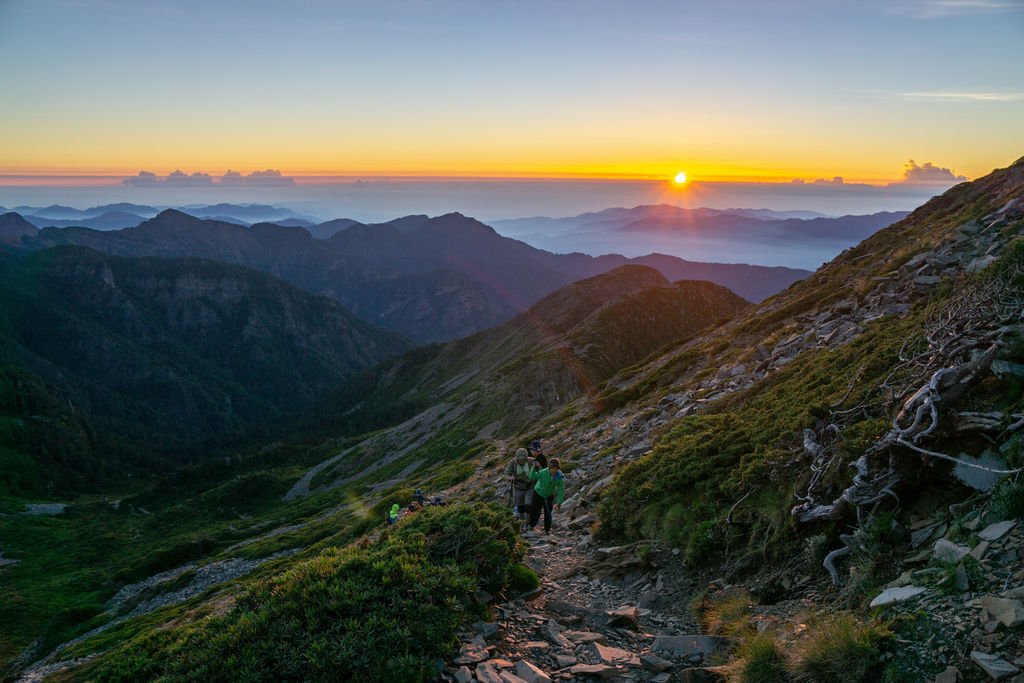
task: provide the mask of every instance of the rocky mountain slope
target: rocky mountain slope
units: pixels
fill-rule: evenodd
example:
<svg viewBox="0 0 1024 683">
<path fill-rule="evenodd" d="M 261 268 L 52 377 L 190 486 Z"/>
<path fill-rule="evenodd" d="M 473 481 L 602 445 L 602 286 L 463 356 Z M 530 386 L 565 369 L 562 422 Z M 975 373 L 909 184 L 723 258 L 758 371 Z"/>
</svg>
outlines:
<svg viewBox="0 0 1024 683">
<path fill-rule="evenodd" d="M 103 232 L 80 228 L 49 229 L 22 238 L 16 246 L 31 250 L 70 243 L 121 256 L 199 257 L 244 265 L 281 278 L 312 293 L 330 296 L 364 319 L 422 342 L 450 340 L 502 323 L 561 286 L 633 262 L 651 264 L 672 279 L 704 279 L 737 287 L 742 296 L 759 300 L 806 276 L 806 271 L 738 265 L 700 264 L 657 254 L 637 260 L 614 255 L 595 258 L 582 254 L 555 255 L 498 235 L 491 227 L 457 213 L 433 218 L 411 216 L 381 225 L 349 224 L 327 240 L 314 239 L 306 230 L 261 223 L 248 228 L 230 223 L 201 220 L 170 209 L 134 228 Z"/>
<path fill-rule="evenodd" d="M 585 672 L 652 680 L 802 680 L 973 681 L 1010 679 L 1023 669 L 1024 579 L 1017 562 L 1024 548 L 1014 520 L 1024 515 L 1021 453 L 1024 284 L 1024 165 L 1023 161 L 977 181 L 958 186 L 840 257 L 789 291 L 607 382 L 600 403 L 579 401 L 543 429 L 548 449 L 570 462 L 570 499 L 562 511 L 570 533 L 537 547 L 539 557 L 555 555 L 557 567 L 532 605 L 511 602 L 498 621 L 497 662 L 488 653 L 472 671 L 456 657 L 449 670 L 455 678 L 486 680 L 506 662 L 526 661 L 552 677 L 579 676 Z M 674 620 L 662 612 L 665 594 L 695 595 L 705 635 L 730 637 L 704 640 L 691 631 L 672 650 L 658 633 Z M 593 605 L 610 608 L 621 601 L 638 607 L 638 632 L 613 628 L 611 615 L 586 611 Z M 485 469 L 459 489 L 468 495 L 502 485 L 498 469 Z M 591 619 L 592 636 L 579 635 L 578 618 Z M 624 650 L 589 646 L 590 639 Z M 676 615 L 674 628 L 693 628 Z M 669 661 L 640 660 L 652 654 Z"/>
<path fill-rule="evenodd" d="M 71 412 L 86 416 L 103 445 L 149 443 L 165 452 L 195 440 L 301 410 L 356 373 L 409 348 L 408 341 L 363 322 L 330 299 L 309 295 L 276 279 L 248 269 L 205 261 L 110 257 L 82 247 L 60 247 L 0 261 L 0 344 L 6 365 L 34 375 L 73 406 Z M 86 471 L 94 467 L 83 458 L 66 464 Z"/>
</svg>

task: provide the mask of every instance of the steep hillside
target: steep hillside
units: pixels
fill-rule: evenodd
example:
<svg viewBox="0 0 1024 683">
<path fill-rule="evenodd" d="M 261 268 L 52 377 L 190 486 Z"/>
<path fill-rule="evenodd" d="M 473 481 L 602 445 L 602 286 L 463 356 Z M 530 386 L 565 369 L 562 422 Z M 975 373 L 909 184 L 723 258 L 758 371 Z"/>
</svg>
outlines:
<svg viewBox="0 0 1024 683">
<path fill-rule="evenodd" d="M 504 325 L 448 344 L 419 349 L 380 367 L 347 387 L 308 419 L 302 430 L 321 431 L 359 426 L 371 431 L 403 419 L 403 424 L 363 441 L 356 450 L 341 452 L 310 471 L 294 492 L 305 494 L 321 485 L 335 486 L 380 467 L 404 477 L 444 464 L 453 456 L 463 454 L 470 443 L 482 444 L 493 435 L 513 434 L 536 423 L 581 395 L 599 401 L 597 386 L 624 367 L 643 359 L 669 342 L 685 338 L 744 308 L 749 304 L 720 286 L 702 282 L 670 284 L 655 270 L 642 266 L 627 266 L 584 280 L 556 291 Z"/>
<path fill-rule="evenodd" d="M 330 299 L 312 296 L 271 277 L 247 269 L 200 260 L 130 259 L 105 256 L 82 247 L 63 247 L 0 262 L 0 307 L 7 363 L 31 373 L 74 406 L 72 412 L 86 415 L 104 443 L 138 444 L 148 441 L 153 450 L 168 451 L 197 439 L 298 410 L 331 391 L 350 376 L 410 347 L 404 339 L 364 323 Z M 88 462 L 74 465 L 88 470 Z"/>
</svg>

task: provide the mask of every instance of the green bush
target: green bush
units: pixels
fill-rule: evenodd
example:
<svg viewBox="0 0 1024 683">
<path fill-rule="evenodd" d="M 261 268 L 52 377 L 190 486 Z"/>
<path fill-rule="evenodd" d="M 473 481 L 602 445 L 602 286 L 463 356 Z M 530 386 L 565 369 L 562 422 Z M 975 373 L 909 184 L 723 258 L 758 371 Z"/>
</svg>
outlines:
<svg viewBox="0 0 1024 683">
<path fill-rule="evenodd" d="M 540 586 L 540 579 L 534 571 L 525 565 L 519 564 L 510 567 L 509 576 L 509 584 L 513 589 L 524 592 L 536 589 Z"/>
<path fill-rule="evenodd" d="M 436 673 L 433 662 L 450 654 L 457 643 L 457 628 L 463 621 L 484 616 L 480 607 L 469 598 L 476 589 L 498 590 L 508 582 L 510 567 L 520 560 L 515 518 L 500 508 L 481 504 L 427 509 L 403 520 L 374 543 L 327 550 L 279 575 L 258 582 L 241 595 L 236 606 L 225 615 L 177 627 L 151 631 L 105 654 L 84 672 L 86 679 L 99 681 L 154 680 L 326 681 L 330 680 L 409 681 L 431 679 Z"/>
</svg>

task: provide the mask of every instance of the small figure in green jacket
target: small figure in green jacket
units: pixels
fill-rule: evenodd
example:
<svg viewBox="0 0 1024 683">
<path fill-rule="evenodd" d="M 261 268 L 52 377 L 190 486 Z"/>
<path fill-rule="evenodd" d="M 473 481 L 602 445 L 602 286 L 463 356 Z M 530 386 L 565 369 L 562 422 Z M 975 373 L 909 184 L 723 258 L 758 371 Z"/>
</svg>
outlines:
<svg viewBox="0 0 1024 683">
<path fill-rule="evenodd" d="M 389 526 L 394 524 L 398 521 L 400 505 L 396 503 L 392 505 L 387 521 Z"/>
<path fill-rule="evenodd" d="M 531 529 L 536 526 L 543 508 L 544 515 L 544 526 L 545 534 L 550 534 L 553 506 L 560 510 L 564 497 L 564 475 L 560 470 L 560 463 L 558 458 L 553 457 L 548 460 L 548 467 L 540 470 L 534 469 L 529 476 L 535 483 L 530 515 L 530 525 Z M 557 504 L 554 503 L 557 495 Z"/>
</svg>

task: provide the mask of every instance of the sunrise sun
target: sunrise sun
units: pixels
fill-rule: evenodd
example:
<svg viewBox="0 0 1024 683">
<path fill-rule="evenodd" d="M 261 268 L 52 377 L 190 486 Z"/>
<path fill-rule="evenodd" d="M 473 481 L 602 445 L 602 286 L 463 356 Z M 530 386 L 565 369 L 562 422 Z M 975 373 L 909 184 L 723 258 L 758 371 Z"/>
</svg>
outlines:
<svg viewBox="0 0 1024 683">
<path fill-rule="evenodd" d="M 685 172 L 680 171 L 674 176 L 674 180 L 675 184 L 680 185 L 684 185 L 687 181 L 687 176 Z"/>
</svg>

